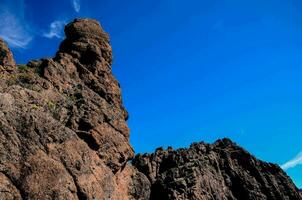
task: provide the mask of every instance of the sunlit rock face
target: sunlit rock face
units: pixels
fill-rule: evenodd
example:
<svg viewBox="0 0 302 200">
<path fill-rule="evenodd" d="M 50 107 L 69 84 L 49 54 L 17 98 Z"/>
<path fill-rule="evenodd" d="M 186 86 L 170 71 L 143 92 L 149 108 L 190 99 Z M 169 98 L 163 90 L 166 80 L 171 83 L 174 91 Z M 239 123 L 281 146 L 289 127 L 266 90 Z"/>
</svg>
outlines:
<svg viewBox="0 0 302 200">
<path fill-rule="evenodd" d="M 16 65 L 12 54 L 6 43 L 0 38 L 0 69 L 1 71 L 8 70 L 12 70 L 14 69 Z"/>
<path fill-rule="evenodd" d="M 127 163 L 135 155 L 129 143 L 129 129 L 126 123 L 128 114 L 122 103 L 120 85 L 111 73 L 112 53 L 108 35 L 103 30 L 97 21 L 88 19 L 76 19 L 65 27 L 66 36 L 54 58 L 31 61 L 26 65 L 21 66 L 13 71 L 1 71 L 0 98 L 0 199 L 131 199 L 133 194 L 136 198 L 147 199 L 149 194 L 149 182 L 147 178 Z M 1 40 L 1 52 L 5 52 L 1 58 L 0 63 L 5 69 L 15 66 L 11 52 Z"/>
<path fill-rule="evenodd" d="M 292 200 L 301 199 L 299 192 L 290 179 L 278 166 L 262 162 L 258 160 L 229 140 L 221 140 L 212 145 L 203 143 L 193 144 L 189 149 L 169 150 L 158 149 L 154 154 L 137 155 L 133 160 L 134 152 L 129 142 L 129 129 L 127 125 L 128 114 L 123 105 L 120 87 L 111 70 L 112 52 L 108 36 L 97 21 L 90 19 L 77 19 L 65 26 L 66 36 L 54 58 L 29 61 L 27 65 L 16 65 L 11 52 L 5 43 L 0 39 L 0 196 L 0 200 L 46 200 L 50 199 L 59 200 L 103 200 L 193 199 L 217 200 L 224 199 L 273 199 L 288 199 Z"/>
</svg>

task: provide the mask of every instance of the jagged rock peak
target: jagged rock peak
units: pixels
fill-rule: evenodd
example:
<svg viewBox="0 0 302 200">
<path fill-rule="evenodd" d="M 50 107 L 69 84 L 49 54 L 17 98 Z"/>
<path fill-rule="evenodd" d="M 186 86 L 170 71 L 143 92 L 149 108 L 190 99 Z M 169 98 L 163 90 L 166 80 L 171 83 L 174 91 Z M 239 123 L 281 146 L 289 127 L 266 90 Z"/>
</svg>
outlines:
<svg viewBox="0 0 302 200">
<path fill-rule="evenodd" d="M 217 200 L 292 200 L 302 200 L 298 190 L 292 181 L 278 165 L 263 162 L 257 159 L 235 143 L 228 139 L 217 140 L 214 144 L 209 144 L 202 142 L 198 143 L 194 143 L 188 148 L 183 148 L 175 150 L 169 148 L 166 150 L 159 148 L 152 154 L 138 154 L 133 161 L 133 165 L 141 172 L 146 175 L 151 183 L 151 200 L 155 199 L 168 200 L 172 199 Z"/>
<path fill-rule="evenodd" d="M 71 121 L 69 126 L 76 130 L 83 137 L 88 134 L 94 142 L 94 149 L 98 151 L 101 158 L 105 160 L 107 165 L 115 171 L 119 170 L 127 161 L 133 157 L 133 150 L 129 143 L 129 129 L 126 123 L 128 114 L 124 107 L 122 102 L 120 86 L 111 71 L 112 51 L 107 33 L 104 32 L 100 25 L 96 20 L 88 19 L 76 19 L 65 26 L 66 39 L 61 43 L 60 48 L 54 59 L 44 60 L 42 64 L 43 68 L 43 77 L 52 82 L 55 87 L 62 91 L 66 91 L 70 94 L 79 93 L 85 101 L 85 107 L 81 105 L 76 109 L 77 115 L 75 119 Z"/>
<path fill-rule="evenodd" d="M 137 155 L 131 165 L 128 161 L 134 158 L 134 152 L 129 141 L 129 129 L 127 125 L 128 114 L 123 105 L 120 86 L 111 72 L 112 52 L 108 37 L 97 21 L 89 19 L 76 19 L 65 27 L 66 36 L 55 57 L 33 61 L 16 68 L 11 54 L 5 43 L 1 40 L 0 49 L 3 52 L 0 65 L 4 64 L 0 80 L 0 200 L 39 200 L 43 199 L 74 200 L 163 200 L 168 199 L 183 200 L 187 199 L 218 200 L 301 200 L 299 192 L 290 179 L 278 166 L 260 161 L 228 139 L 220 140 L 213 144 L 195 143 L 188 148 L 174 150 L 170 147 L 166 150 L 159 148 L 152 154 Z M 9 71 L 11 65 L 14 71 Z"/>
<path fill-rule="evenodd" d="M 78 58 L 82 63 L 87 64 L 92 64 L 96 62 L 104 60 L 109 64 L 107 68 L 110 68 L 112 63 L 112 51 L 111 47 L 109 43 L 109 35 L 105 32 L 97 21 L 92 19 L 75 19 L 74 21 L 66 25 L 65 30 L 66 38 L 60 46 L 59 53 L 67 53 L 71 54 L 74 58 Z"/>
<path fill-rule="evenodd" d="M 109 41 L 109 37 L 107 33 L 105 33 L 101 26 L 99 22 L 93 19 L 82 19 L 78 18 L 73 21 L 65 26 L 65 32 L 66 36 L 68 39 L 77 40 L 81 38 L 101 39 L 106 40 L 107 42 Z"/>
<path fill-rule="evenodd" d="M 129 141 L 129 129 L 126 122 L 128 115 L 122 103 L 121 90 L 118 82 L 114 77 L 111 71 L 111 49 L 108 38 L 95 20 L 78 19 L 68 25 L 65 30 L 67 35 L 55 57 L 33 61 L 19 67 L 12 73 L 1 74 L 0 87 L 0 199 L 6 200 L 15 199 L 19 200 L 24 199 L 59 199 L 82 200 L 102 199 L 127 200 L 134 196 L 141 199 L 148 199 L 150 182 L 145 176 L 127 163 L 135 155 Z"/>
<path fill-rule="evenodd" d="M 14 69 L 16 65 L 14 60 L 12 52 L 10 50 L 5 42 L 0 38 L 0 66 L 5 70 L 10 69 Z"/>
</svg>

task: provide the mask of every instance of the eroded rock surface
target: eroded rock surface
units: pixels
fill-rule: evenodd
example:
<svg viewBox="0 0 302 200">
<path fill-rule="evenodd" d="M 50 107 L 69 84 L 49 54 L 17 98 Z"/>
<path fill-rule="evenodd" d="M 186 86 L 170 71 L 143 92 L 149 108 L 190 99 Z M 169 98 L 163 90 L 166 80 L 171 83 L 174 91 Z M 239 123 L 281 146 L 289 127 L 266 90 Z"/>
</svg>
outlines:
<svg viewBox="0 0 302 200">
<path fill-rule="evenodd" d="M 283 199 L 300 200 L 298 190 L 292 182 L 278 166 L 261 162 L 228 140 L 219 141 L 213 145 L 201 143 L 192 145 L 189 149 L 169 150 L 158 149 L 154 154 L 137 155 L 132 164 L 128 163 L 134 156 L 134 152 L 129 142 L 129 129 L 126 123 L 128 114 L 123 105 L 120 87 L 111 70 L 112 52 L 108 37 L 97 21 L 89 19 L 76 19 L 65 27 L 66 36 L 54 58 L 29 61 L 27 65 L 16 65 L 11 52 L 4 42 L 0 39 L 0 196 L 0 200 L 70 200 L 115 200 L 182 199 L 229 199 Z"/>
<path fill-rule="evenodd" d="M 32 61 L 9 73 L 2 71 L 0 85 L 0 169 L 0 199 L 100 199 L 132 199 L 132 194 L 137 198 L 149 198 L 144 196 L 140 197 L 140 192 L 134 194 L 133 190 L 141 191 L 140 187 L 145 187 L 143 195 L 148 195 L 148 180 L 131 166 L 126 166 L 127 161 L 133 157 L 133 150 L 129 143 L 129 130 L 126 122 L 128 115 L 122 103 L 120 87 L 118 83 L 111 73 L 112 53 L 108 36 L 102 29 L 96 20 L 78 19 L 65 27 L 66 38 L 62 43 L 59 50 L 54 58 Z M 13 60 L 7 48 L 2 48 L 6 53 L 6 57 L 1 57 L 1 65 L 6 66 L 13 66 Z"/>
<path fill-rule="evenodd" d="M 152 184 L 151 199 L 176 199 L 225 200 L 300 200 L 301 197 L 296 187 L 291 180 L 282 170 L 279 166 L 258 160 L 246 151 L 227 139 L 223 139 L 216 142 L 212 145 L 204 143 L 194 143 L 187 149 L 182 149 L 174 150 L 171 148 L 164 150 L 161 148 L 157 149 L 155 153 L 151 154 L 138 154 L 132 162 L 140 171 L 146 175 Z"/>
<path fill-rule="evenodd" d="M 14 70 L 16 65 L 11 52 L 6 43 L 0 38 L 0 71 L 9 70 Z"/>
</svg>

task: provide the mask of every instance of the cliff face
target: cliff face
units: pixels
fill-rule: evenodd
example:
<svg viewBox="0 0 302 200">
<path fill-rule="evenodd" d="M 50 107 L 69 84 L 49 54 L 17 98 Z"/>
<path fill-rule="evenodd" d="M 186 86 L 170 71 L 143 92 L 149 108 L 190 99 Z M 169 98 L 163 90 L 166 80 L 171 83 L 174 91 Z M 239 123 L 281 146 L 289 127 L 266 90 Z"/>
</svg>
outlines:
<svg viewBox="0 0 302 200">
<path fill-rule="evenodd" d="M 26 66 L 4 68 L 1 72 L 0 96 L 0 116 L 0 199 L 126 199 L 131 198 L 132 186 L 138 185 L 134 195 L 143 199 L 148 198 L 148 180 L 131 166 L 126 166 L 127 161 L 134 156 L 133 150 L 129 143 L 129 130 L 126 122 L 128 115 L 122 104 L 121 94 L 119 84 L 113 76 L 111 72 L 112 54 L 108 36 L 96 21 L 83 19 L 68 24 L 65 29 L 66 38 L 62 43 L 59 50 L 54 58 L 28 62 Z M 9 52 L 4 60 L 14 64 Z M 147 187 L 140 193 L 140 188 Z"/>
<path fill-rule="evenodd" d="M 15 62 L 13 58 L 13 56 L 10 50 L 2 39 L 0 37 L 0 62 L 1 70 L 0 68 L 1 72 L 2 70 L 7 70 L 11 68 L 12 70 L 15 66 Z M 5 69 L 4 68 L 5 66 Z"/>
<path fill-rule="evenodd" d="M 66 36 L 54 58 L 31 61 L 26 65 L 17 66 L 10 51 L 4 42 L 0 40 L 0 192 L 0 199 L 63 199 L 89 200 L 96 199 L 112 199 L 116 200 L 137 199 L 274 199 L 301 199 L 299 192 L 292 182 L 278 166 L 261 162 L 228 140 L 220 141 L 212 145 L 202 144 L 194 144 L 189 149 L 171 150 L 157 150 L 154 154 L 137 155 L 131 165 L 128 161 L 133 159 L 134 153 L 129 141 L 129 130 L 126 122 L 129 115 L 123 106 L 119 84 L 111 73 L 112 53 L 108 36 L 96 20 L 77 19 L 65 27 Z"/>
<path fill-rule="evenodd" d="M 272 164 L 263 162 L 257 159 L 228 139 L 223 139 L 216 142 L 212 145 L 204 143 L 194 143 L 187 149 L 182 149 L 174 150 L 170 148 L 166 150 L 159 148 L 152 154 L 137 155 L 133 161 L 134 166 L 146 175 L 152 184 L 151 199 L 199 199 L 206 200 L 210 199 L 223 200 L 246 200 L 250 199 L 265 200 L 297 200 L 301 199 L 297 189 L 289 177 L 283 172 L 279 166 Z"/>
</svg>

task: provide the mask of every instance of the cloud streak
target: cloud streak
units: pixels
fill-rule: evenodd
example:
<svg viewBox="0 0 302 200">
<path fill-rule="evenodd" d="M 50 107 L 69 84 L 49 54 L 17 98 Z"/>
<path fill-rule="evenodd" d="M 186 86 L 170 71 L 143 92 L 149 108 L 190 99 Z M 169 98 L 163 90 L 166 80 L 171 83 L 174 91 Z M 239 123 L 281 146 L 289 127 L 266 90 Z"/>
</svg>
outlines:
<svg viewBox="0 0 302 200">
<path fill-rule="evenodd" d="M 62 21 L 58 20 L 56 21 L 55 21 L 50 24 L 50 28 L 48 32 L 44 33 L 43 36 L 47 38 L 63 38 L 63 30 L 65 25 L 65 21 Z"/>
<path fill-rule="evenodd" d="M 296 157 L 291 160 L 287 162 L 282 165 L 281 164 L 281 168 L 284 170 L 287 170 L 291 168 L 293 168 L 297 166 L 302 164 L 302 150 Z"/>
<path fill-rule="evenodd" d="M 18 17 L 7 11 L 5 11 L 0 14 L 1 21 L 0 19 L 0 28 L 1 26 L 0 33 L 0 37 L 2 37 L 9 45 L 10 46 L 16 48 L 26 48 L 31 41 L 32 37 L 22 22 Z"/>
<path fill-rule="evenodd" d="M 72 0 L 72 4 L 75 11 L 75 12 L 79 13 L 80 9 L 81 9 L 80 0 Z"/>
</svg>

